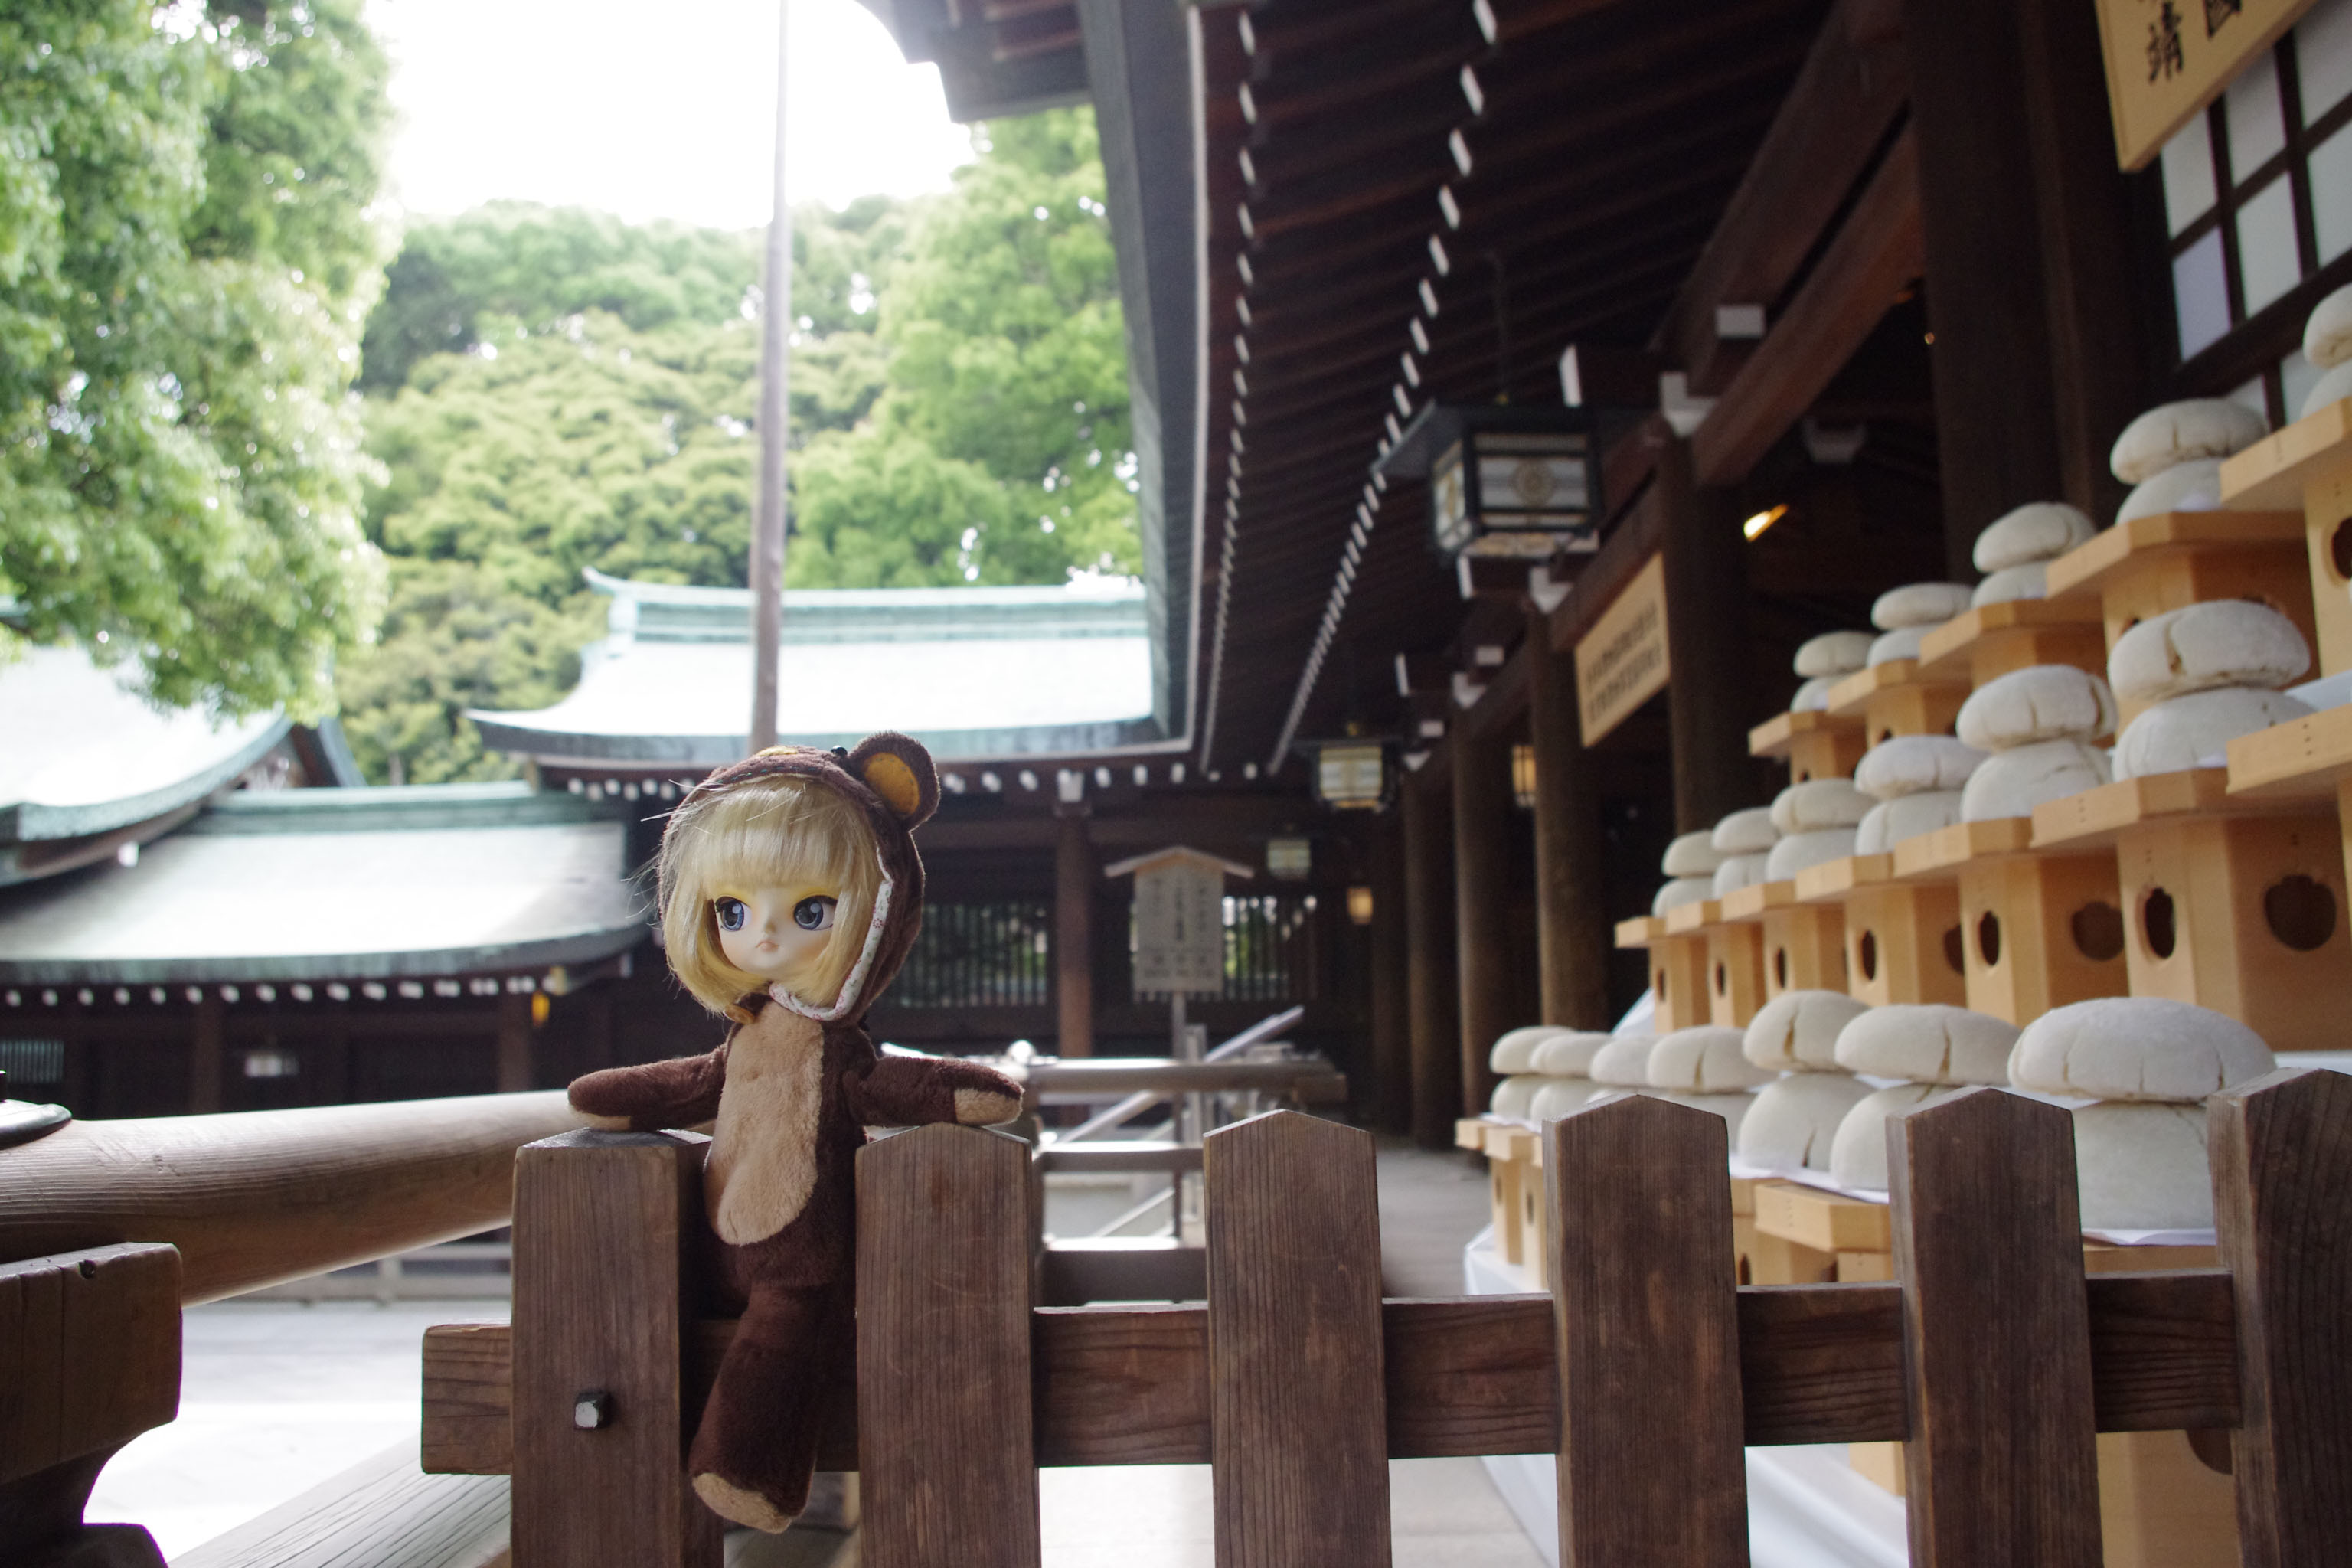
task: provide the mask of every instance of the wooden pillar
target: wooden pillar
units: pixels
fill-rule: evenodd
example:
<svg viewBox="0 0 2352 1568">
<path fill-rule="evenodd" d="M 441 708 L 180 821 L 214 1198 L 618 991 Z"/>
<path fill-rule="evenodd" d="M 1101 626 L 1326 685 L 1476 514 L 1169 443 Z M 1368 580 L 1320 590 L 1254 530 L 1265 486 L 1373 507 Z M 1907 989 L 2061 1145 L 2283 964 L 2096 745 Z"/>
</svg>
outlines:
<svg viewBox="0 0 2352 1568">
<path fill-rule="evenodd" d="M 1510 1016 L 1510 979 L 1506 932 L 1509 821 L 1512 806 L 1507 742 L 1474 735 L 1466 723 L 1456 722 L 1450 736 L 1459 1026 L 1458 1041 L 1463 1104 L 1466 1114 L 1485 1110 L 1495 1084 L 1487 1057 L 1498 1035 L 1524 1021 Z"/>
<path fill-rule="evenodd" d="M 1055 994 L 1057 1015 L 1057 1054 L 1064 1058 L 1091 1056 L 1093 1045 L 1093 966 L 1092 916 L 1097 873 L 1083 808 L 1064 810 L 1058 816 L 1055 859 L 1056 892 L 1055 921 Z"/>
<path fill-rule="evenodd" d="M 1402 826 L 1399 816 L 1385 813 L 1370 822 L 1366 837 L 1366 855 L 1373 900 L 1372 921 L 1368 931 L 1368 974 L 1373 1085 L 1371 1106 L 1375 1123 L 1382 1131 L 1403 1134 L 1413 1127 L 1406 880 Z"/>
<path fill-rule="evenodd" d="M 1528 634 L 1529 728 L 1535 767 L 1534 817 L 1541 1021 L 1550 1025 L 1598 1031 L 1608 1026 L 1607 967 L 1612 942 L 1603 881 L 1605 847 L 1595 763 L 1581 743 L 1572 657 L 1550 648 L 1548 617 L 1530 614 Z"/>
<path fill-rule="evenodd" d="M 1976 535 L 2011 507 L 2060 494 L 2059 419 L 2049 367 L 2053 356 L 2032 142 L 2029 129 L 2020 10 L 2033 0 L 1992 0 L 1959 6 L 1936 0 L 1904 0 L 1903 21 L 1910 59 L 1912 123 L 1918 151 L 1933 384 L 1948 573 L 1957 582 L 1975 579 L 1970 555 Z"/>
<path fill-rule="evenodd" d="M 1674 439 L 1661 452 L 1655 480 L 1655 504 L 1664 508 L 1664 547 L 1669 666 L 1669 718 L 1677 834 L 1710 827 L 1725 815 L 1755 804 L 1755 770 L 1746 749 L 1748 726 L 1755 720 L 1750 683 L 1753 661 L 1746 634 L 1746 543 L 1727 496 L 1696 486 L 1687 441 Z"/>
<path fill-rule="evenodd" d="M 1439 781 L 1407 778 L 1401 799 L 1412 1098 L 1411 1124 L 1415 1141 L 1427 1149 L 1453 1147 L 1454 1124 L 1462 1109 L 1453 942 L 1451 842 L 1444 790 Z"/>
<path fill-rule="evenodd" d="M 496 1085 L 499 1092 L 527 1091 L 532 1085 L 531 1043 L 532 1025 L 530 997 L 510 992 L 499 995 L 497 1015 Z"/>
<path fill-rule="evenodd" d="M 188 1091 L 188 1110 L 193 1113 L 215 1113 L 223 1108 L 226 1065 L 226 1029 L 225 1005 L 216 990 L 205 990 L 194 1008 Z"/>
</svg>

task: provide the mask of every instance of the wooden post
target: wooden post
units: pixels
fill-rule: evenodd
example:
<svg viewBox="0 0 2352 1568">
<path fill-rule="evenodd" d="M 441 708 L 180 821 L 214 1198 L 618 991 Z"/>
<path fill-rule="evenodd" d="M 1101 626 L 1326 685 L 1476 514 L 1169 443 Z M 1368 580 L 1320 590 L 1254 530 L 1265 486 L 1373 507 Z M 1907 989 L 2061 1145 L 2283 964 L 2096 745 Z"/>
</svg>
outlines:
<svg viewBox="0 0 2352 1568">
<path fill-rule="evenodd" d="M 499 996 L 497 1012 L 496 1088 L 500 1092 L 519 1092 L 532 1088 L 532 1037 L 531 997 L 509 992 Z"/>
<path fill-rule="evenodd" d="M 1621 1563 L 1674 1563 L 1679 1568 L 1726 1568 L 1748 1563 L 1743 1402 L 1731 1209 L 1726 1123 L 1718 1116 L 1637 1096 L 1575 1112 L 1548 1126 L 1544 1166 L 1560 1411 L 1558 1471 L 1559 1563 L 1587 1568 Z"/>
<path fill-rule="evenodd" d="M 1056 890 L 1054 939 L 1057 1025 L 1056 1054 L 1065 1058 L 1091 1057 L 1093 1045 L 1093 975 L 1092 920 L 1095 888 L 1098 879 L 1087 826 L 1088 816 L 1082 806 L 1059 808 L 1055 856 Z"/>
<path fill-rule="evenodd" d="M 1756 804 L 1757 768 L 1746 750 L 1747 728 L 1755 720 L 1750 682 L 1753 661 L 1746 634 L 1746 542 L 1725 496 L 1696 487 L 1688 442 L 1675 438 L 1661 451 L 1654 481 L 1663 515 L 1669 666 L 1669 723 L 1677 833 L 1710 828 L 1726 814 Z"/>
<path fill-rule="evenodd" d="M 225 1005 L 215 988 L 204 990 L 194 1011 L 191 1052 L 189 1061 L 188 1109 L 193 1113 L 213 1113 L 222 1110 L 226 1070 Z"/>
<path fill-rule="evenodd" d="M 2090 1334 L 2071 1120 L 2064 1110 L 1993 1089 L 1979 1089 L 1890 1121 L 1887 1131 L 1896 1273 L 1903 1297 L 1911 1426 L 1905 1451 L 1910 1559 L 1916 1568 L 1968 1568 L 1994 1563 L 2036 1564 L 2036 1568 L 2099 1568 L 2102 1556 Z"/>
<path fill-rule="evenodd" d="M 1446 803 L 1439 780 L 1408 776 L 1402 790 L 1401 809 L 1404 877 L 1412 1095 L 1412 1124 L 1415 1142 L 1427 1150 L 1452 1147 L 1454 1122 L 1463 1110 L 1454 962 L 1450 829 L 1444 815 Z"/>
<path fill-rule="evenodd" d="M 1378 1127 L 1392 1134 L 1409 1133 L 1412 1126 L 1412 1037 L 1403 831 L 1396 816 L 1384 813 L 1371 823 L 1366 837 L 1373 902 L 1372 921 L 1369 931 L 1372 1099 Z"/>
<path fill-rule="evenodd" d="M 2345 1356 L 2347 1303 L 2352 1303 L 2352 1220 L 2340 1198 L 2352 1188 L 2352 1079 L 2330 1071 L 2289 1070 L 2216 1097 L 2210 1103 L 2210 1134 L 2219 1240 L 2235 1299 L 2242 1416 L 2231 1441 L 2241 1544 L 2245 1568 L 2278 1568 L 2337 1560 L 2352 1537 L 2352 1365 Z"/>
<path fill-rule="evenodd" d="M 1276 1112 L 1219 1131 L 1206 1140 L 1210 1428 L 1216 1560 L 1222 1568 L 1380 1568 L 1390 1562 L 1390 1520 L 1379 1218 L 1371 1134 L 1295 1112 Z"/>
<path fill-rule="evenodd" d="M 857 1160 L 857 1370 L 862 1561 L 877 1568 L 1035 1568 L 1041 1551 L 1032 1409 L 1030 1163 L 1025 1143 L 985 1130 L 936 1124 L 888 1137 L 860 1151 Z"/>
<path fill-rule="evenodd" d="M 1524 1020 L 1510 1016 L 1510 979 L 1506 932 L 1509 816 L 1513 809 L 1507 742 L 1473 735 L 1467 723 L 1456 723 L 1451 738 L 1459 1023 L 1458 1040 L 1463 1106 L 1472 1113 L 1486 1108 L 1496 1082 L 1487 1059 L 1494 1042 L 1505 1031 Z"/>
<path fill-rule="evenodd" d="M 702 1227 L 699 1180 L 707 1140 L 696 1134 L 583 1131 L 528 1144 L 516 1155 L 514 1226 L 512 1561 L 515 1568 L 716 1568 L 720 1560 L 720 1522 L 690 1494 L 683 1460 L 694 1417 L 683 1396 L 693 1308 L 686 1288 L 688 1255 Z"/>
<path fill-rule="evenodd" d="M 1606 852 L 1595 763 L 1581 743 L 1572 657 L 1552 651 L 1548 616 L 1530 613 L 1528 626 L 1529 731 L 1535 767 L 1534 816 L 1541 1020 L 1546 1024 L 1594 1031 L 1608 1027 L 1607 968 L 1611 942 L 1603 874 Z"/>
</svg>

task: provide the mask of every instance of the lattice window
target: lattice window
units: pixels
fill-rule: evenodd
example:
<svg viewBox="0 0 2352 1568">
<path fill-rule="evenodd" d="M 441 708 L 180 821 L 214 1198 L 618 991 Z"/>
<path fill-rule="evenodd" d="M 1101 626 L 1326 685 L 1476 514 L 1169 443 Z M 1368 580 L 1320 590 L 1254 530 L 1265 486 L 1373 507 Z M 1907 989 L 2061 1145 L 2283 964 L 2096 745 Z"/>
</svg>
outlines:
<svg viewBox="0 0 2352 1568">
<path fill-rule="evenodd" d="M 1223 1001 L 1292 1002 L 1311 1000 L 1318 993 L 1314 916 L 1318 903 L 1314 894 L 1229 895 L 1223 900 L 1225 952 Z M 1133 951 L 1134 936 L 1130 921 L 1129 952 Z"/>
<path fill-rule="evenodd" d="M 57 1038 L 0 1038 L 0 1071 L 5 1071 L 10 1091 L 38 1086 L 61 1084 L 64 1077 L 64 1042 Z"/>
<path fill-rule="evenodd" d="M 1046 1005 L 1053 1001 L 1052 910 L 1047 903 L 1033 900 L 928 904 L 915 947 L 887 994 L 887 1002 L 908 1007 Z"/>
</svg>

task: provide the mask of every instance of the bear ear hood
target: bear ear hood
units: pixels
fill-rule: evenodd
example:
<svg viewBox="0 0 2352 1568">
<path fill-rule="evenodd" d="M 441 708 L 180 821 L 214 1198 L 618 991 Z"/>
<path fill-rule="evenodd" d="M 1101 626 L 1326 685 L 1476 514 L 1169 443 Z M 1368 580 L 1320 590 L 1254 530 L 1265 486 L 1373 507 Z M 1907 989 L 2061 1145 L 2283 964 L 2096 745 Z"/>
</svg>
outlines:
<svg viewBox="0 0 2352 1568">
<path fill-rule="evenodd" d="M 859 806 L 876 839 L 882 877 L 860 955 L 831 1006 L 816 1008 L 777 988 L 768 994 L 782 1006 L 824 1023 L 855 1026 L 886 989 L 910 952 L 920 925 L 924 896 L 924 869 L 911 833 L 937 809 L 940 795 L 936 765 L 923 744 L 899 732 L 877 732 L 848 750 L 779 745 L 713 772 L 688 795 L 719 790 L 756 779 L 787 774 L 843 795 Z"/>
</svg>

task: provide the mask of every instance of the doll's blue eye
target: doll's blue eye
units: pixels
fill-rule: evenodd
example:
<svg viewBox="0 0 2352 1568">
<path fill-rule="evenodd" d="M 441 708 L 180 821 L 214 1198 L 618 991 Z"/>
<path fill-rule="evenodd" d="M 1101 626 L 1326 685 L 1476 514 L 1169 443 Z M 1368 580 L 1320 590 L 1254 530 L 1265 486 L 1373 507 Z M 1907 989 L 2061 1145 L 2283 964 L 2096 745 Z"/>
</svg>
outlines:
<svg viewBox="0 0 2352 1568">
<path fill-rule="evenodd" d="M 819 931 L 832 927 L 837 900 L 827 896 L 813 896 L 798 902 L 793 910 L 795 922 L 802 930 Z"/>
<path fill-rule="evenodd" d="M 748 911 L 747 907 L 741 900 L 730 897 L 724 897 L 715 900 L 713 908 L 719 928 L 727 931 L 737 931 L 743 928 Z"/>
</svg>

